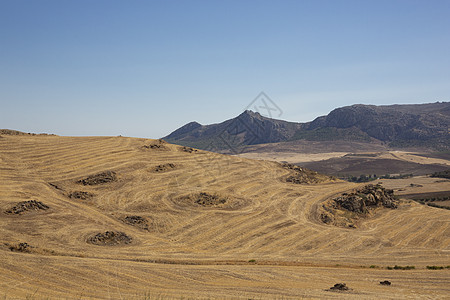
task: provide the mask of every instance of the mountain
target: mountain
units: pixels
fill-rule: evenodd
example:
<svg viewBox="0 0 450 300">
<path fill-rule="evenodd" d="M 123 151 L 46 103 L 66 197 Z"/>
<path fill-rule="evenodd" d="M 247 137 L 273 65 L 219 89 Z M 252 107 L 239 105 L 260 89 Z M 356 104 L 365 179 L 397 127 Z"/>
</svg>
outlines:
<svg viewBox="0 0 450 300">
<path fill-rule="evenodd" d="M 190 122 L 163 138 L 168 141 L 185 146 L 189 146 L 213 151 L 220 150 L 248 145 L 287 141 L 302 127 L 303 124 L 267 118 L 262 116 L 256 112 L 246 110 L 237 117 L 218 124 L 206 125 L 202 125 L 196 122 Z"/>
<path fill-rule="evenodd" d="M 435 102 L 437 103 L 420 104 L 379 106 L 358 104 L 335 109 L 325 116 L 318 117 L 313 122 L 299 123 L 273 119 L 262 116 L 259 113 L 247 110 L 235 118 L 217 124 L 203 125 L 192 121 L 163 138 L 170 142 L 186 146 L 215 151 L 230 149 L 235 151 L 249 145 L 282 142 L 298 140 L 321 141 L 335 141 L 339 140 L 350 141 L 385 143 L 393 147 L 423 147 L 444 150 L 450 149 L 450 102 Z"/>
</svg>

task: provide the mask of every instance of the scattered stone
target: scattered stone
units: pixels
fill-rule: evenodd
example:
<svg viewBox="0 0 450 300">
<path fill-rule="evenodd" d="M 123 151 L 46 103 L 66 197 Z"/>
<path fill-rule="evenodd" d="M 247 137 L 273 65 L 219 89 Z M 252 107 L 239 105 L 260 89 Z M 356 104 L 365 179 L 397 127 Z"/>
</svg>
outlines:
<svg viewBox="0 0 450 300">
<path fill-rule="evenodd" d="M 190 153 L 196 152 L 199 150 L 189 147 L 184 146 L 181 148 L 181 152 L 182 151 Z"/>
<path fill-rule="evenodd" d="M 75 191 L 69 194 L 69 198 L 76 199 L 84 200 L 88 200 L 92 198 L 95 195 L 93 194 L 88 192 L 80 191 Z"/>
<path fill-rule="evenodd" d="M 25 242 L 21 243 L 17 244 L 19 245 L 13 245 L 9 246 L 9 249 L 14 252 L 30 253 L 31 251 L 32 246 Z"/>
<path fill-rule="evenodd" d="M 170 170 L 176 168 L 175 164 L 171 163 L 167 163 L 165 164 L 159 165 L 154 168 L 154 172 L 162 172 Z"/>
<path fill-rule="evenodd" d="M 149 229 L 148 220 L 143 217 L 134 215 L 132 216 L 127 216 L 124 218 L 124 222 L 129 225 L 135 226 L 145 230 L 147 230 Z"/>
<path fill-rule="evenodd" d="M 31 200 L 27 201 L 23 201 L 18 203 L 14 206 L 11 208 L 5 211 L 6 214 L 20 214 L 24 213 L 28 211 L 45 210 L 49 209 L 49 206 L 46 205 L 39 201 L 35 200 Z"/>
<path fill-rule="evenodd" d="M 380 285 L 389 285 L 387 286 L 391 285 L 391 282 L 387 280 L 383 281 L 382 282 L 381 280 Z"/>
<path fill-rule="evenodd" d="M 48 184 L 54 188 L 61 191 L 64 191 L 64 189 L 55 184 L 49 182 Z"/>
<path fill-rule="evenodd" d="M 132 238 L 124 233 L 122 232 L 111 231 L 107 231 L 103 233 L 98 233 L 93 236 L 89 237 L 86 242 L 96 245 L 107 246 L 112 246 L 124 244 L 128 244 L 132 242 Z"/>
<path fill-rule="evenodd" d="M 104 172 L 89 176 L 86 178 L 78 181 L 76 182 L 85 185 L 95 185 L 107 183 L 112 182 L 117 180 L 116 172 L 112 171 L 106 171 Z"/>
<path fill-rule="evenodd" d="M 346 285 L 345 283 L 337 283 L 332 287 L 330 287 L 330 290 L 347 291 L 350 290 Z"/>
<path fill-rule="evenodd" d="M 161 149 L 165 148 L 163 145 L 153 144 L 149 145 L 145 145 L 144 147 L 148 149 Z"/>
</svg>

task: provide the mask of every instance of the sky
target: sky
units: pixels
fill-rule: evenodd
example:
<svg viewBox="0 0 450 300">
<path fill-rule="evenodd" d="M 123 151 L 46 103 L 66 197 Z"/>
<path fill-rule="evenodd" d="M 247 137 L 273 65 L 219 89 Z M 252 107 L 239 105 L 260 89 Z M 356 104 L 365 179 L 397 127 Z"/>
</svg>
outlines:
<svg viewBox="0 0 450 300">
<path fill-rule="evenodd" d="M 211 1 L 64 0 L 0 0 L 0 127 L 30 132 L 75 136 L 119 135 L 150 138 L 162 137 L 190 121 L 206 124 L 217 123 L 237 116 L 251 104 L 263 91 L 279 109 L 276 118 L 299 122 L 310 121 L 338 107 L 360 103 L 377 105 L 450 101 L 450 1 L 423 0 L 291 1 Z"/>
</svg>

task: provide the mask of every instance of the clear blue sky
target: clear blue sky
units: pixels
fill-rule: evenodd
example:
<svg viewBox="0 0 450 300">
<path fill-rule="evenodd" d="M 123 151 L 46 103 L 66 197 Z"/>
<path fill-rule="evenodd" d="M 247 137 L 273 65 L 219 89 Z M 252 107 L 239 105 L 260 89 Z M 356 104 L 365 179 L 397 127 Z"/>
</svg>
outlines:
<svg viewBox="0 0 450 300">
<path fill-rule="evenodd" d="M 308 121 L 337 107 L 359 103 L 375 104 L 418 103 L 450 100 L 450 1 L 415 0 L 301 1 L 124 1 L 0 0 L 0 127 L 32 132 L 46 132 L 64 135 L 121 135 L 156 138 L 166 135 L 183 124 L 195 120 L 203 124 L 218 122 L 236 116 L 263 90 L 283 111 L 282 119 L 294 121 Z"/>
</svg>

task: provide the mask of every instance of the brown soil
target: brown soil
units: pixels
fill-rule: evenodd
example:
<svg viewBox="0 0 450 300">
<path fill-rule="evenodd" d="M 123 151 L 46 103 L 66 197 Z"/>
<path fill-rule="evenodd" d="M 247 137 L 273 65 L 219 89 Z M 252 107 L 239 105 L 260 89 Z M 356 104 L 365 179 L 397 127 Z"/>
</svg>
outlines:
<svg viewBox="0 0 450 300">
<path fill-rule="evenodd" d="M 6 214 L 21 214 L 30 211 L 45 210 L 49 209 L 49 207 L 41 202 L 36 200 L 30 200 L 28 201 L 23 201 L 16 204 L 16 205 L 5 211 Z"/>
<path fill-rule="evenodd" d="M 106 171 L 104 172 L 89 176 L 86 178 L 78 181 L 76 182 L 85 185 L 95 185 L 107 183 L 112 182 L 117 180 L 117 176 L 115 172 L 113 171 Z"/>
<path fill-rule="evenodd" d="M 88 192 L 80 191 L 75 191 L 71 193 L 68 196 L 73 199 L 88 200 L 94 197 L 94 194 Z"/>
<path fill-rule="evenodd" d="M 148 230 L 149 228 L 148 222 L 146 218 L 139 216 L 134 215 L 132 216 L 126 216 L 123 220 L 126 224 L 138 227 L 145 230 Z"/>
<path fill-rule="evenodd" d="M 291 164 L 286 163 L 281 166 L 286 169 L 291 170 L 293 174 L 285 178 L 285 181 L 296 184 L 310 184 L 326 182 L 335 180 L 335 178 L 330 176 L 323 175 L 311 170 L 304 168 Z"/>
<path fill-rule="evenodd" d="M 160 165 L 159 165 L 155 167 L 153 171 L 156 172 L 163 172 L 171 170 L 176 168 L 176 165 L 172 163 L 168 163 Z"/>
<path fill-rule="evenodd" d="M 132 238 L 124 233 L 122 232 L 111 231 L 107 231 L 103 233 L 98 233 L 93 236 L 89 237 L 86 242 L 96 245 L 107 246 L 112 246 L 119 245 L 128 244 L 132 242 Z"/>
</svg>

